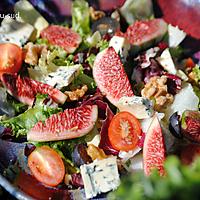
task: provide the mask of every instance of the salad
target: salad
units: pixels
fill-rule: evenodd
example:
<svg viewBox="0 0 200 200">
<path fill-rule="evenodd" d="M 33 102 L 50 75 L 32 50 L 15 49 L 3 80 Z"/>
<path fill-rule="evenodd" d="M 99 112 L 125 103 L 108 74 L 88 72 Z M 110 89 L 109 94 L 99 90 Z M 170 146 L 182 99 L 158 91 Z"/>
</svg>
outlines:
<svg viewBox="0 0 200 200">
<path fill-rule="evenodd" d="M 182 45 L 187 37 L 186 33 L 178 28 L 169 24 L 161 18 L 155 18 L 153 10 L 153 5 L 150 0 L 136 1 L 128 0 L 118 9 L 106 12 L 90 7 L 86 0 L 76 0 L 72 2 L 72 20 L 68 23 L 58 24 L 51 24 L 26 0 L 19 0 L 14 7 L 15 13 L 19 13 L 20 17 L 15 19 L 8 17 L 3 19 L 0 29 L 0 172 L 16 186 L 27 194 L 37 199 L 124 199 L 187 199 L 192 196 L 196 200 L 200 193 L 196 190 L 200 185 L 200 160 L 196 159 L 200 153 L 200 113 L 199 109 L 200 99 L 200 53 L 186 48 Z"/>
</svg>

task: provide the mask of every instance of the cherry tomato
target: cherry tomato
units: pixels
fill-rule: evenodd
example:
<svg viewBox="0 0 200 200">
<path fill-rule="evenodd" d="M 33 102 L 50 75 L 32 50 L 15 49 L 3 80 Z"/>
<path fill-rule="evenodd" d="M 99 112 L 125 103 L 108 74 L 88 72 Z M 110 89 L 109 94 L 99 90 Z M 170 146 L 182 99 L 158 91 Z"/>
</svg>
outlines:
<svg viewBox="0 0 200 200">
<path fill-rule="evenodd" d="M 63 180 L 65 173 L 65 169 L 64 164 L 59 154 L 54 150 L 47 146 L 42 146 L 37 148 L 29 155 L 28 160 L 28 165 L 34 177 L 39 181 L 49 186 L 55 186 L 59 184 Z"/>
<path fill-rule="evenodd" d="M 20 70 L 23 58 L 23 53 L 22 49 L 18 46 L 14 44 L 10 43 L 4 43 L 0 44 L 0 75 L 4 73 L 9 73 L 11 74 L 16 73 Z"/>
<path fill-rule="evenodd" d="M 137 146 L 139 139 L 139 135 L 140 137 L 142 133 L 140 123 L 136 117 L 130 113 L 125 111 L 121 112 L 120 112 L 114 116 L 110 123 L 108 131 L 108 135 L 111 145 L 117 150 L 127 151 L 132 150 Z"/>
<path fill-rule="evenodd" d="M 186 61 L 186 68 L 193 69 L 191 68 L 195 67 L 195 64 L 193 60 L 191 59 L 193 58 L 188 58 Z"/>
</svg>

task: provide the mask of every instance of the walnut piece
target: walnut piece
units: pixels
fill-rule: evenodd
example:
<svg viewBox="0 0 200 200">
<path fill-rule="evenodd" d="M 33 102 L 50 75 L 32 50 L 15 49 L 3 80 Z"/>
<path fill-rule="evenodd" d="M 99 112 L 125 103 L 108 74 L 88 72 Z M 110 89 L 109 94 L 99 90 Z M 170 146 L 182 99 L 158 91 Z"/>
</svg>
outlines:
<svg viewBox="0 0 200 200">
<path fill-rule="evenodd" d="M 172 103 L 174 99 L 173 95 L 169 93 L 168 94 L 167 81 L 167 77 L 163 75 L 164 76 L 160 76 L 162 77 L 156 76 L 152 77 L 142 90 L 141 92 L 142 96 L 147 98 L 150 99 L 154 99 L 155 101 L 154 109 L 157 111 L 160 111 L 164 109 L 168 105 Z"/>
<path fill-rule="evenodd" d="M 97 159 L 100 160 L 104 159 L 108 157 L 104 152 L 103 150 L 98 147 L 94 146 L 96 145 L 90 144 L 89 143 L 87 150 L 87 154 L 91 157 L 93 161 Z"/>
<path fill-rule="evenodd" d="M 105 16 L 105 13 L 102 11 L 98 11 L 96 10 L 92 7 L 89 8 L 90 15 L 92 20 L 95 21 Z"/>
<path fill-rule="evenodd" d="M 64 92 L 68 97 L 67 101 L 74 101 L 78 100 L 84 96 L 88 89 L 87 85 L 83 85 L 79 90 L 79 88 L 73 91 L 66 91 Z"/>
<path fill-rule="evenodd" d="M 41 55 L 42 54 L 47 51 L 47 46 L 45 45 L 34 44 L 30 42 L 28 43 L 24 46 L 24 50 L 26 51 L 25 56 L 25 62 L 31 65 L 37 65 L 38 63 L 38 61 Z"/>
</svg>

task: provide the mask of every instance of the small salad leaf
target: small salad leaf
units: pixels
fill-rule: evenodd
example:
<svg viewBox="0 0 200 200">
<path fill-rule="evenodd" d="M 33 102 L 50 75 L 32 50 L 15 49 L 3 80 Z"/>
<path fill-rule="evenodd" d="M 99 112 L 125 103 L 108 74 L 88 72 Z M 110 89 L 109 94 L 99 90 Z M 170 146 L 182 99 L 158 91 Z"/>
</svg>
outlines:
<svg viewBox="0 0 200 200">
<path fill-rule="evenodd" d="M 27 110 L 23 113 L 17 116 L 10 119 L 6 120 L 0 122 L 0 125 L 11 128 L 13 133 L 16 137 L 23 136 L 25 136 L 30 129 L 39 121 L 45 121 L 51 115 L 60 111 L 62 110 L 59 108 L 54 108 L 48 107 L 43 104 L 43 102 L 46 98 L 46 95 L 37 95 L 37 97 L 36 102 L 34 107 Z"/>
<path fill-rule="evenodd" d="M 193 86 L 193 89 L 196 95 L 199 99 L 199 109 L 200 107 L 200 88 L 196 86 Z"/>
<path fill-rule="evenodd" d="M 20 114 L 26 111 L 24 110 L 27 110 L 28 106 L 24 104 L 13 99 L 8 101 L 10 102 L 9 103 L 11 104 L 15 111 L 15 114 Z"/>
<path fill-rule="evenodd" d="M 77 32 L 82 36 L 84 36 L 90 33 L 90 20 L 89 11 L 89 7 L 88 3 L 84 0 L 75 0 L 72 4 L 72 29 Z"/>
<path fill-rule="evenodd" d="M 200 66 L 196 65 L 192 70 L 192 71 L 194 74 L 195 79 L 193 79 L 197 82 L 195 83 L 199 83 L 200 81 Z"/>
<path fill-rule="evenodd" d="M 105 49 L 109 46 L 109 42 L 106 40 L 103 39 L 99 41 L 96 46 L 97 48 L 101 48 L 100 49 L 99 51 L 103 51 Z"/>
<path fill-rule="evenodd" d="M 83 69 L 83 67 L 80 71 L 79 75 L 72 81 L 71 88 L 74 88 L 72 87 L 76 88 L 81 85 L 86 85 L 88 86 L 88 90 L 91 92 L 94 92 L 96 88 L 96 84 L 93 78 L 89 76 L 84 73 Z"/>
<path fill-rule="evenodd" d="M 37 44 L 44 45 L 48 45 L 48 40 L 44 38 L 37 38 L 35 42 Z"/>
<path fill-rule="evenodd" d="M 86 60 L 86 62 L 87 60 L 89 64 L 92 69 L 92 67 L 93 66 L 96 56 L 96 55 L 92 53 Z"/>
<path fill-rule="evenodd" d="M 101 36 L 99 31 L 97 31 L 92 34 L 94 35 L 88 36 L 86 39 L 87 44 L 88 42 L 88 46 L 92 47 L 96 46 L 97 43 L 101 40 Z"/>
<path fill-rule="evenodd" d="M 49 49 L 47 52 L 47 54 L 42 55 L 39 60 L 38 65 L 33 68 L 29 67 L 28 70 L 29 76 L 33 79 L 39 81 L 40 81 L 44 80 L 44 76 L 45 77 L 50 73 L 56 71 L 59 66 L 69 66 L 73 65 L 73 55 L 67 55 L 66 53 L 62 48 L 53 46 L 49 46 L 50 51 Z"/>
</svg>

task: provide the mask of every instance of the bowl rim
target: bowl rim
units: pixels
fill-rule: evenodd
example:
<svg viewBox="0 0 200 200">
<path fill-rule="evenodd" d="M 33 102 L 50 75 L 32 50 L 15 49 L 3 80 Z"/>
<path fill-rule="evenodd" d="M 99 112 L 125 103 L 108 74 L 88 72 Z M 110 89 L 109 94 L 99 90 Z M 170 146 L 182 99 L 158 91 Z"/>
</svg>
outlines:
<svg viewBox="0 0 200 200">
<path fill-rule="evenodd" d="M 0 175 L 0 186 L 2 187 L 14 197 L 19 200 L 35 200 L 34 198 L 25 193 L 16 186 L 11 183 L 1 174 Z"/>
</svg>

